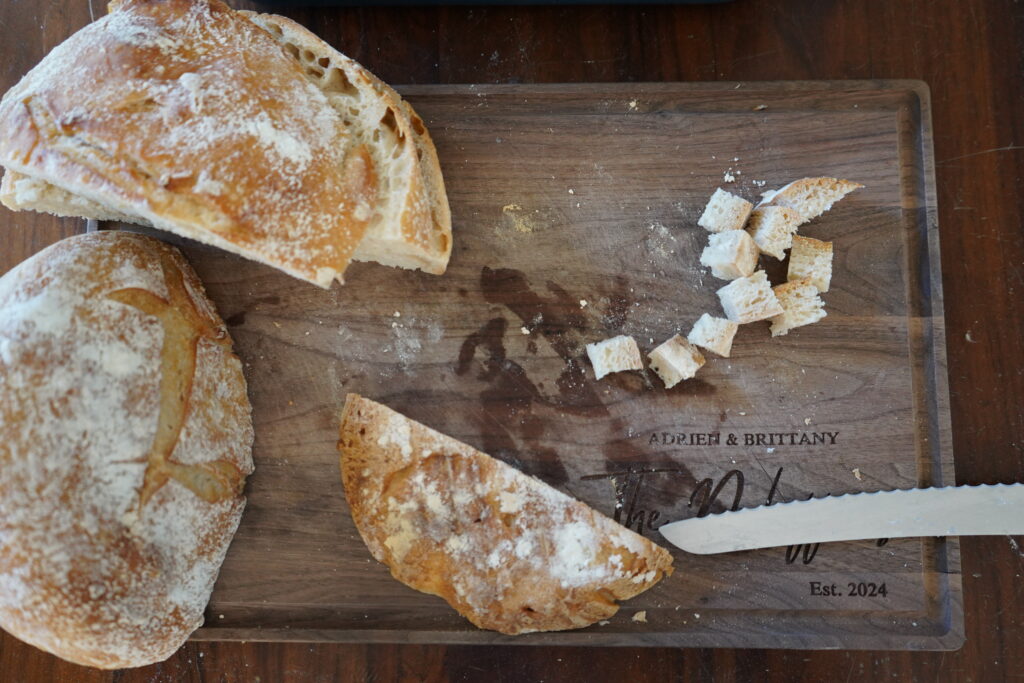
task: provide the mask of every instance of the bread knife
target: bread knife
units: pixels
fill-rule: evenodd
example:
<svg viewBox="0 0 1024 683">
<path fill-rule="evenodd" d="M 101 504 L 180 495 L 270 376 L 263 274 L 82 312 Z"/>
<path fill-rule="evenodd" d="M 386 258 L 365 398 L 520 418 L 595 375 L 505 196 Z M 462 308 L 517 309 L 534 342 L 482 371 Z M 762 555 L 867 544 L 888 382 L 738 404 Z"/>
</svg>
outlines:
<svg viewBox="0 0 1024 683">
<path fill-rule="evenodd" d="M 910 537 L 1024 534 L 1024 484 L 982 485 L 859 493 L 790 502 L 707 515 L 664 524 L 658 529 L 668 541 L 690 553 L 707 554 L 810 543 L 869 539 Z"/>
</svg>

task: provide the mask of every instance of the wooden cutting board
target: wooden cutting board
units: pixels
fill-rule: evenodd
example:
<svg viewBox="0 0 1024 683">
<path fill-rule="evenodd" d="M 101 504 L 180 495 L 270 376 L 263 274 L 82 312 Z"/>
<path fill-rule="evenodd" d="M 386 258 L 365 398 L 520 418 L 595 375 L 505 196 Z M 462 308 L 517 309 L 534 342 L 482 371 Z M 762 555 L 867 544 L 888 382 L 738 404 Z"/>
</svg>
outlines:
<svg viewBox="0 0 1024 683">
<path fill-rule="evenodd" d="M 427 122 L 440 154 L 452 209 L 456 243 L 447 275 L 439 277 L 360 263 L 349 269 L 346 285 L 327 292 L 219 251 L 186 243 L 185 249 L 229 325 L 247 373 L 257 435 L 245 517 L 229 552 L 197 639 L 843 648 L 953 649 L 963 642 L 960 566 L 956 539 L 865 541 L 704 556 L 675 552 L 676 574 L 626 604 L 611 622 L 579 631 L 506 637 L 473 628 L 438 599 L 401 586 L 366 551 L 346 510 L 335 446 L 339 411 L 347 391 L 363 394 L 519 467 L 661 543 L 659 524 L 710 512 L 819 495 L 954 483 L 928 91 L 920 81 L 868 82 L 458 86 L 411 87 L 402 90 Z M 629 372 L 595 381 L 583 345 L 620 333 L 634 335 L 645 353 L 707 312 L 718 313 L 717 281 L 697 263 L 708 235 L 695 224 L 709 196 L 719 186 L 748 198 L 802 176 L 845 177 L 867 185 L 800 232 L 835 242 L 835 268 L 824 321 L 772 340 L 766 322 L 741 327 L 730 359 L 711 357 L 697 378 L 668 391 L 652 373 Z M 776 283 L 785 277 L 780 263 L 762 259 Z"/>
</svg>

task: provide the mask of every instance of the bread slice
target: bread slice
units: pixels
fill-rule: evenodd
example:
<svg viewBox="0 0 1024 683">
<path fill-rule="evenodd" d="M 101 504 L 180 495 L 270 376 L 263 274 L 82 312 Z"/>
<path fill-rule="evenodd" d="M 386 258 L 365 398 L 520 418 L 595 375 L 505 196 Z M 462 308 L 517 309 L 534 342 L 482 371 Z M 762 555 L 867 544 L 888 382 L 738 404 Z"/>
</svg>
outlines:
<svg viewBox="0 0 1024 683">
<path fill-rule="evenodd" d="M 111 12 L 61 43 L 0 101 L 0 164 L 17 173 L 43 181 L 119 215 L 137 217 L 158 228 L 238 253 L 324 287 L 341 277 L 372 216 L 377 184 L 370 153 L 348 134 L 324 94 L 306 80 L 300 67 L 267 33 L 217 0 L 127 1 L 111 3 Z"/>
<path fill-rule="evenodd" d="M 792 329 L 814 323 L 827 316 L 823 302 L 818 295 L 818 290 L 808 278 L 789 282 L 776 286 L 773 291 L 784 311 L 772 318 L 771 331 L 773 337 L 787 334 Z"/>
<path fill-rule="evenodd" d="M 437 153 L 425 126 L 410 105 L 391 88 L 355 61 L 336 50 L 304 27 L 285 17 L 241 11 L 243 15 L 267 31 L 298 61 L 309 79 L 323 92 L 355 138 L 369 149 L 378 173 L 379 189 L 375 212 L 353 259 L 441 274 L 445 272 L 452 248 L 451 217 Z"/>
<path fill-rule="evenodd" d="M 781 260 L 785 258 L 785 251 L 791 247 L 793 236 L 801 222 L 800 214 L 792 208 L 776 206 L 769 206 L 752 210 L 747 229 L 760 251 Z"/>
<path fill-rule="evenodd" d="M 698 225 L 713 233 L 742 229 L 753 207 L 749 201 L 721 189 L 717 188 L 710 199 L 698 221 Z"/>
<path fill-rule="evenodd" d="M 716 292 L 728 319 L 739 324 L 744 324 L 773 317 L 783 313 L 783 309 L 772 289 L 768 281 L 766 273 L 762 270 L 748 277 L 736 279 Z"/>
<path fill-rule="evenodd" d="M 701 265 L 711 268 L 713 276 L 721 279 L 730 280 L 751 275 L 755 270 L 759 254 L 759 249 L 751 236 L 745 230 L 730 230 L 709 235 L 709 244 L 703 251 L 700 258 Z"/>
<path fill-rule="evenodd" d="M 105 221 L 131 222 L 149 224 L 143 219 L 121 212 L 80 196 L 74 195 L 41 179 L 28 176 L 7 168 L 0 183 L 0 203 L 14 211 L 30 210 L 48 213 L 63 217 L 77 217 Z"/>
<path fill-rule="evenodd" d="M 611 373 L 629 370 L 641 370 L 643 365 L 638 346 L 632 337 L 625 335 L 620 335 L 595 343 L 587 344 L 586 351 L 595 371 L 596 379 L 600 379 Z"/>
<path fill-rule="evenodd" d="M 689 342 L 713 352 L 723 357 L 729 357 L 734 337 L 738 329 L 738 323 L 726 319 L 714 317 L 704 312 L 694 325 L 687 337 Z"/>
<path fill-rule="evenodd" d="M 859 183 L 827 177 L 805 178 L 790 183 L 777 191 L 769 191 L 763 194 L 757 208 L 769 206 L 779 206 L 791 208 L 800 214 L 799 225 L 811 220 L 831 209 L 832 205 L 851 192 L 864 186 Z"/>
<path fill-rule="evenodd" d="M 793 240 L 789 263 L 787 280 L 792 281 L 808 278 L 822 294 L 829 290 L 832 272 L 833 254 L 833 243 L 795 235 Z"/>
<path fill-rule="evenodd" d="M 656 347 L 649 355 L 651 369 L 662 379 L 665 384 L 666 388 L 671 388 L 681 381 L 693 378 L 698 370 L 705 364 L 705 358 L 695 346 L 681 336 L 677 334 Z"/>
<path fill-rule="evenodd" d="M 672 556 L 664 549 L 565 494 L 469 446 L 411 420 L 380 404 L 350 393 L 342 413 L 339 444 L 343 485 L 354 522 L 373 557 L 389 566 L 394 577 L 412 588 L 441 597 L 477 627 L 512 634 L 580 628 L 615 615 L 618 602 L 642 593 L 672 571 Z"/>
</svg>

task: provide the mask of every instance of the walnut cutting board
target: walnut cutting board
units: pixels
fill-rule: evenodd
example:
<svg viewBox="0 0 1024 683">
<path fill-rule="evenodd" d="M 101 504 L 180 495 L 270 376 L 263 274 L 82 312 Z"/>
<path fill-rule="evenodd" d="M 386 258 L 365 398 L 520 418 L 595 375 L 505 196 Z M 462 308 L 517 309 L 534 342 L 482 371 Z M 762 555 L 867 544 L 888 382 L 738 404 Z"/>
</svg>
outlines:
<svg viewBox="0 0 1024 683">
<path fill-rule="evenodd" d="M 435 86 L 402 90 L 427 122 L 439 150 L 454 218 L 455 246 L 449 271 L 443 278 L 359 263 L 347 272 L 347 284 L 327 292 L 215 250 L 188 244 L 184 247 L 229 325 L 247 371 L 257 436 L 246 514 L 220 575 L 199 639 L 843 648 L 953 649 L 963 641 L 959 555 L 956 539 L 866 541 L 695 557 L 674 549 L 676 574 L 626 604 L 611 622 L 579 631 L 510 638 L 476 630 L 438 599 L 401 586 L 367 552 L 346 511 L 335 448 L 337 417 L 347 391 L 363 394 L 519 467 L 658 541 L 657 525 L 698 514 L 816 495 L 954 483 L 928 93 L 919 81 L 805 83 Z M 698 378 L 667 391 L 653 374 L 633 372 L 594 381 L 583 344 L 621 333 L 635 336 L 644 352 L 719 307 L 714 291 L 722 285 L 697 264 L 707 236 L 695 223 L 709 195 L 719 186 L 754 200 L 762 191 L 808 175 L 834 175 L 866 184 L 800 233 L 835 242 L 835 268 L 824 321 L 772 340 L 766 322 L 741 327 L 730 359 L 710 358 Z M 785 275 L 778 262 L 765 264 L 776 283 Z"/>
</svg>

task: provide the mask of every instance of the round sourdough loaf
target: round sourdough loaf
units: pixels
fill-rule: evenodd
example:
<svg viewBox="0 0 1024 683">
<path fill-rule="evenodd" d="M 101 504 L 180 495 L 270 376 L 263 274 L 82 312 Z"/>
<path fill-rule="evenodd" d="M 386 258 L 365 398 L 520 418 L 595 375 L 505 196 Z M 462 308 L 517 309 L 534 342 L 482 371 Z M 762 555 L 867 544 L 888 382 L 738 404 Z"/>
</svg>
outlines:
<svg viewBox="0 0 1024 683">
<path fill-rule="evenodd" d="M 0 278 L 0 626 L 19 639 L 73 662 L 103 668 L 136 667 L 168 658 L 201 623 L 216 576 L 242 513 L 244 479 L 251 471 L 252 424 L 242 369 L 226 330 L 193 271 L 177 250 L 156 240 L 128 233 L 103 232 L 73 237 L 45 249 Z"/>
</svg>

